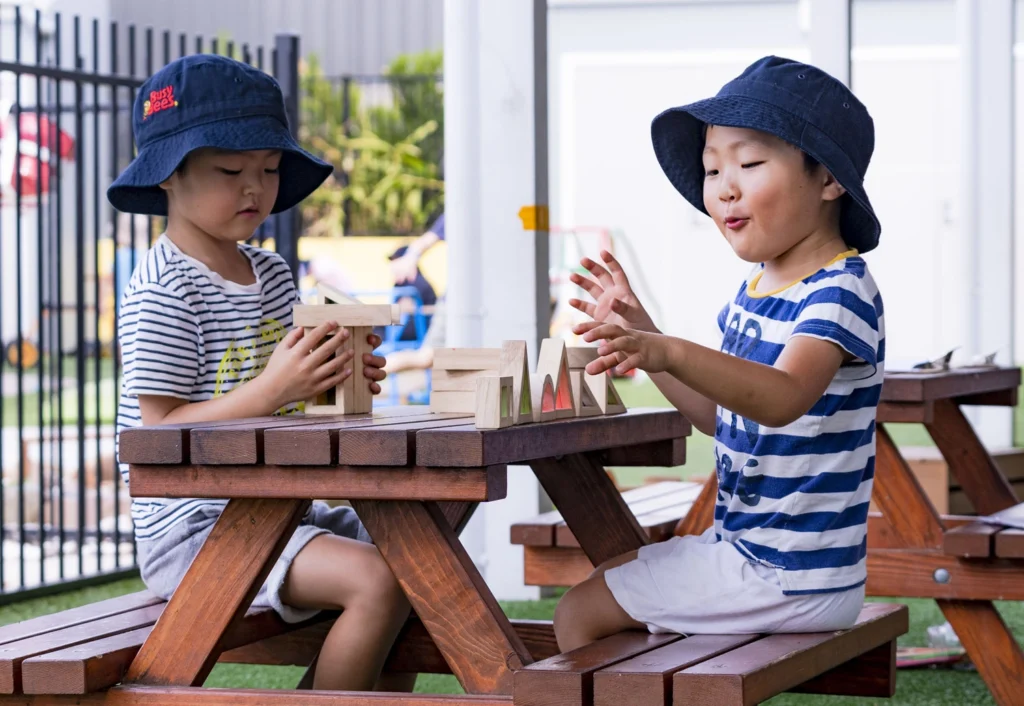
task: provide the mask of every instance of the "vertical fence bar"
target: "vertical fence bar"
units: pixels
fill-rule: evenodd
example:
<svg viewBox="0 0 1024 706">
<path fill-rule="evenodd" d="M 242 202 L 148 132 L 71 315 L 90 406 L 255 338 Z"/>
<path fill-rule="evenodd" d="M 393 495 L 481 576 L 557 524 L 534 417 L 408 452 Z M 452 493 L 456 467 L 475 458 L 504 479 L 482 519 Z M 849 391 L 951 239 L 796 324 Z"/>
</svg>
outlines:
<svg viewBox="0 0 1024 706">
<path fill-rule="evenodd" d="M 16 203 L 16 228 L 17 314 L 16 318 L 17 332 L 16 340 L 18 407 L 19 476 L 18 481 L 18 512 L 19 570 L 19 586 L 25 588 L 25 492 L 24 483 L 26 467 L 24 436 L 25 413 L 24 408 L 24 342 L 23 289 L 24 285 L 23 268 L 22 208 L 23 200 L 22 156 L 19 151 L 16 155 L 15 179 Z M 15 106 L 18 108 L 15 116 L 16 136 L 16 143 L 20 148 L 22 135 L 21 124 L 22 110 L 21 81 L 22 73 L 18 70 L 15 74 L 16 86 Z M 21 65 L 21 45 L 22 23 L 20 6 L 15 5 L 15 63 Z"/>
<path fill-rule="evenodd" d="M 242 44 L 242 61 L 247 64 L 252 64 L 252 57 L 248 43 Z"/>
<path fill-rule="evenodd" d="M 229 40 L 226 44 L 226 56 L 233 59 L 235 58 L 235 46 L 234 42 Z"/>
<path fill-rule="evenodd" d="M 0 594 L 5 590 L 6 562 L 5 542 L 6 536 L 6 485 L 4 481 L 5 471 L 4 467 L 5 449 L 4 438 L 6 434 L 7 422 L 7 400 L 4 390 L 4 378 L 3 369 L 6 361 L 0 360 Z M 3 240 L 5 236 L 3 232 L 2 222 L 0 222 L 0 273 L 4 272 L 4 255 Z M 3 306 L 0 306 L 0 349 L 3 348 L 2 336 L 4 319 Z M 2 45 L 2 39 L 0 39 L 0 58 L 3 58 Z M 20 267 L 20 263 L 15 262 L 15 267 Z M 0 297 L 2 297 L 2 287 L 0 287 Z M 16 157 L 15 164 L 19 164 Z"/>
<path fill-rule="evenodd" d="M 131 271 L 127 274 L 128 278 L 134 273 L 136 266 L 137 238 L 135 214 L 129 214 L 129 232 L 130 236 L 129 257 Z M 135 26 L 131 25 L 129 29 L 129 40 L 133 48 L 129 56 L 129 74 L 131 78 L 136 78 L 136 55 L 134 50 L 135 38 Z M 116 566 L 120 566 L 120 534 L 118 518 L 115 518 L 115 554 L 117 561 Z M 131 118 L 134 114 L 134 108 L 137 91 L 133 86 L 129 90 L 128 113 Z M 130 161 L 135 159 L 136 149 L 133 130 L 130 130 L 128 140 Z M 136 559 L 136 546 L 132 540 L 133 564 Z M 130 119 L 129 125 L 133 124 Z M 132 501 L 128 500 L 129 506 Z"/>
<path fill-rule="evenodd" d="M 101 318 L 102 308 L 100 284 L 100 269 L 101 208 L 100 185 L 101 176 L 100 161 L 100 118 L 102 114 L 99 77 L 100 70 L 99 33 L 99 20 L 92 20 L 92 72 L 94 77 L 92 88 L 94 110 L 92 130 L 93 152 L 93 209 L 94 323 L 95 356 L 94 365 L 95 398 L 96 462 L 95 504 L 97 533 L 96 542 L 96 573 L 102 572 L 102 500 L 103 464 L 101 439 L 103 362 L 101 336 Z M 117 471 L 115 466 L 113 477 L 116 483 Z M 117 295 L 115 281 L 114 290 L 115 300 Z"/>
<path fill-rule="evenodd" d="M 219 38 L 215 37 L 211 39 L 211 49 L 210 53 L 215 55 L 219 54 Z"/>
<path fill-rule="evenodd" d="M 40 442 L 39 448 L 38 491 L 39 558 L 40 584 L 45 584 L 45 548 L 44 544 L 46 511 L 45 502 L 46 483 L 45 474 L 46 466 L 44 418 L 44 410 L 47 393 L 44 375 L 48 343 L 45 339 L 44 315 L 45 291 L 43 280 L 46 269 L 43 264 L 46 257 L 44 241 L 44 216 L 42 184 L 43 169 L 41 144 L 43 135 L 41 106 L 43 93 L 41 73 L 37 73 L 36 80 L 35 110 L 37 147 L 36 152 L 36 171 L 37 277 L 37 324 L 36 333 L 38 345 L 38 430 Z M 42 66 L 42 10 L 35 9 L 35 63 L 37 67 Z"/>
<path fill-rule="evenodd" d="M 197 35 L 195 38 L 195 52 L 193 53 L 199 54 L 203 53 L 203 39 L 201 35 Z"/>
<path fill-rule="evenodd" d="M 63 231 L 62 164 L 62 83 L 59 78 L 54 80 L 55 88 L 55 122 L 51 131 L 50 150 L 51 162 L 56 162 L 56 179 L 49 182 L 55 185 L 55 229 L 52 244 L 56 262 L 55 301 L 50 307 L 51 319 L 55 319 L 54 331 L 56 343 L 55 364 L 57 381 L 56 388 L 57 410 L 56 414 L 57 438 L 57 473 L 58 563 L 60 579 L 65 578 L 64 546 L 65 536 L 64 469 L 64 411 L 63 404 L 64 390 L 63 377 L 64 359 L 63 336 L 63 260 L 62 235 Z M 55 12 L 54 61 L 56 68 L 62 68 L 62 15 Z M 84 394 L 84 382 L 79 378 L 76 384 L 79 398 Z M 53 419 L 52 401 L 50 412 Z M 50 502 L 54 499 L 51 493 Z"/>
<path fill-rule="evenodd" d="M 163 50 L 162 61 L 165 66 L 171 62 L 171 32 L 168 30 L 164 30 L 162 34 L 162 42 Z"/>
<path fill-rule="evenodd" d="M 274 64 L 274 74 L 281 86 L 290 130 L 293 136 L 298 137 L 299 119 L 299 95 L 300 89 L 298 65 L 299 59 L 299 36 L 294 34 L 279 34 L 275 37 Z M 296 206 L 283 213 L 278 215 L 275 230 L 275 249 L 285 260 L 292 269 L 293 278 L 297 283 L 298 275 L 298 254 L 297 241 L 301 226 L 301 210 Z"/>
<path fill-rule="evenodd" d="M 118 119 L 119 93 L 116 85 L 111 84 L 111 160 L 111 179 L 116 178 L 119 166 L 119 138 Z M 118 477 L 118 470 L 115 466 L 113 477 L 113 489 L 114 541 L 114 568 L 120 567 L 119 537 L 120 489 L 121 484 Z M 119 233 L 117 213 L 111 208 L 112 240 L 113 261 L 112 266 L 114 287 L 116 292 L 120 279 L 117 252 Z M 111 22 L 111 33 L 110 74 L 116 76 L 118 69 L 117 36 L 117 22 Z M 113 361 L 112 372 L 115 383 L 119 377 L 119 354 L 115 339 L 111 347 L 111 356 Z M 116 333 L 119 314 L 119 304 L 115 293 L 114 312 L 114 329 Z M 115 408 L 117 404 L 117 384 L 113 391 Z"/>
<path fill-rule="evenodd" d="M 85 462 L 85 392 L 86 387 L 85 334 L 85 173 L 84 156 L 81 149 L 76 151 L 75 172 L 75 247 L 77 267 L 76 288 L 76 375 L 78 380 L 77 415 L 77 452 L 78 456 L 77 493 L 77 544 L 78 576 L 85 576 L 84 557 L 86 501 Z M 74 50 L 76 74 L 75 89 L 75 134 L 79 146 L 83 143 L 85 130 L 83 113 L 84 93 L 81 75 L 84 71 L 84 60 L 81 53 L 81 19 L 77 14 L 74 18 Z M 99 117 L 97 105 L 94 118 Z M 99 389 L 97 380 L 97 395 Z"/>
<path fill-rule="evenodd" d="M 184 32 L 179 35 L 179 58 L 187 55 L 187 36 Z"/>
<path fill-rule="evenodd" d="M 352 76 L 344 76 L 342 83 L 342 131 L 345 138 L 350 136 L 352 93 Z M 342 207 L 344 222 L 343 233 L 347 233 L 352 230 L 351 211 L 352 206 L 351 199 L 347 193 L 343 198 Z M 344 182 L 343 186 L 347 187 L 350 179 L 350 174 L 342 168 L 341 173 Z"/>
</svg>

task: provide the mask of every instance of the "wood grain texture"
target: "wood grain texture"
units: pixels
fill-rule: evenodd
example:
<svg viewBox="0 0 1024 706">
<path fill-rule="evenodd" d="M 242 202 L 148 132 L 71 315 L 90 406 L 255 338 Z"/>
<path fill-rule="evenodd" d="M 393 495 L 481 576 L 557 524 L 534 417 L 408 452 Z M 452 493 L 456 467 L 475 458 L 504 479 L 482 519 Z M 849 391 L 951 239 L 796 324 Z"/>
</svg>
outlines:
<svg viewBox="0 0 1024 706">
<path fill-rule="evenodd" d="M 995 554 L 997 557 L 1010 559 L 1020 559 L 1024 558 L 1024 530 L 1016 529 L 1004 529 L 995 536 Z"/>
<path fill-rule="evenodd" d="M 996 368 L 985 370 L 957 370 L 927 374 L 901 373 L 886 373 L 881 395 L 881 402 L 919 402 L 960 397 L 1017 388 L 1021 381 L 1021 371 L 1017 368 Z"/>
<path fill-rule="evenodd" d="M 895 694 L 897 670 L 896 663 L 897 642 L 893 640 L 793 688 L 789 692 L 799 693 L 884 698 L 890 698 Z"/>
<path fill-rule="evenodd" d="M 995 607 L 987 601 L 941 600 L 939 605 L 986 684 L 995 702 L 1000 706 L 1013 706 L 1021 703 L 1021 697 L 1024 692 L 1024 653 Z"/>
<path fill-rule="evenodd" d="M 926 427 L 946 461 L 950 471 L 956 478 L 974 507 L 979 514 L 992 514 L 1017 504 L 1018 500 L 1012 486 L 995 463 L 958 406 L 953 401 L 943 400 L 935 403 L 935 420 Z"/>
<path fill-rule="evenodd" d="M 895 550 L 869 550 L 867 560 L 868 577 L 866 587 L 867 595 L 886 597 L 890 596 L 979 600 L 1024 600 L 1024 567 L 1018 562 L 1001 560 L 967 561 L 945 555 L 941 549 Z M 936 572 L 939 568 L 948 572 L 948 581 L 940 584 L 936 579 Z"/>
<path fill-rule="evenodd" d="M 116 687 L 107 692 L 87 695 L 51 696 L 0 696 L 0 706 L 512 706 L 512 697 L 494 696 L 395 694 L 376 692 L 351 692 L 239 689 L 211 689 L 207 688 L 127 685 Z"/>
<path fill-rule="evenodd" d="M 125 681 L 138 684 L 187 686 L 201 684 L 216 661 L 218 644 L 226 633 L 240 621 L 309 505 L 308 501 L 268 499 L 230 500 L 128 671 Z"/>
<path fill-rule="evenodd" d="M 494 466 L 483 468 L 406 468 L 355 466 L 218 466 L 130 466 L 130 492 L 137 497 L 344 499 L 419 499 L 484 502 L 506 497 L 506 466 Z"/>
<path fill-rule="evenodd" d="M 538 424 L 529 424 L 498 430 L 483 431 L 475 429 L 472 424 L 436 430 L 426 430 L 416 434 L 416 464 L 426 466 L 478 466 L 490 463 L 522 463 L 540 458 L 642 444 L 689 436 L 691 426 L 675 409 L 635 409 L 621 415 L 559 420 Z"/>
<path fill-rule="evenodd" d="M 395 312 L 392 305 L 354 304 L 320 304 L 316 305 L 296 305 L 293 310 L 293 319 L 295 327 L 314 328 L 326 323 L 336 322 L 342 327 L 352 329 L 365 327 L 386 326 L 395 323 Z"/>
<path fill-rule="evenodd" d="M 221 427 L 231 429 L 248 426 L 257 426 L 282 418 L 253 417 L 249 418 L 200 423 L 193 422 L 126 429 L 121 432 L 119 439 L 119 460 L 124 463 L 169 464 L 187 463 L 190 459 L 190 431 L 196 427 L 212 428 Z"/>
<path fill-rule="evenodd" d="M 676 673 L 673 678 L 673 703 L 685 703 L 699 696 L 703 703 L 751 706 L 792 688 L 895 639 L 909 630 L 908 610 L 904 605 L 866 604 L 853 628 L 835 632 L 771 635 Z"/>
<path fill-rule="evenodd" d="M 681 636 L 662 634 L 657 635 L 636 631 L 629 631 L 616 634 L 572 651 L 554 656 L 548 659 L 537 662 L 515 673 L 514 701 L 517 706 L 590 706 L 593 702 L 593 682 L 595 672 L 607 667 L 677 641 Z"/>
<path fill-rule="evenodd" d="M 642 704 L 646 706 L 672 706 L 672 678 L 674 673 L 756 640 L 758 635 L 693 635 L 598 671 L 593 676 L 594 706 L 623 706 L 627 704 Z"/>
<path fill-rule="evenodd" d="M 946 555 L 967 558 L 987 558 L 993 554 L 995 536 L 1001 529 L 997 526 L 980 523 L 974 523 L 946 530 L 943 541 L 943 550 Z"/>
<path fill-rule="evenodd" d="M 934 415 L 934 405 L 930 402 L 920 403 L 908 402 L 904 403 L 898 402 L 880 402 L 877 408 L 876 417 L 877 423 L 929 423 L 933 421 Z"/>
<path fill-rule="evenodd" d="M 686 464 L 686 454 L 687 440 L 684 436 L 676 438 L 634 445 L 617 447 L 600 451 L 601 462 L 607 467 L 629 467 L 633 466 L 650 467 L 677 467 Z"/>
<path fill-rule="evenodd" d="M 334 462 L 344 465 L 356 465 L 405 466 L 415 461 L 415 439 L 417 431 L 429 429 L 440 429 L 467 424 L 473 417 L 461 414 L 433 413 L 431 417 L 408 422 L 383 425 L 379 424 L 369 427 L 340 429 L 335 434 L 337 451 Z"/>
<path fill-rule="evenodd" d="M 943 527 L 937 513 L 925 495 L 923 490 L 885 428 L 879 425 L 876 432 L 876 468 L 872 497 L 894 532 L 900 539 L 902 545 L 909 548 L 940 547 L 943 541 Z"/>
<path fill-rule="evenodd" d="M 664 524 L 669 524 L 669 534 L 680 519 L 686 515 L 703 489 L 701 485 L 694 483 L 665 483 L 676 486 L 664 494 L 643 499 L 631 500 L 623 495 L 630 512 L 636 517 L 638 523 L 645 532 L 648 541 L 659 541 L 665 537 L 662 531 Z M 563 522 L 555 527 L 555 545 L 562 547 L 579 547 L 579 543 L 569 526 Z"/>
<path fill-rule="evenodd" d="M 421 502 L 354 500 L 353 506 L 411 602 L 415 611 L 465 689 L 470 693 L 511 693 L 512 673 L 532 661 L 529 652 L 509 622 L 437 504 Z"/>
<path fill-rule="evenodd" d="M 678 523 L 674 533 L 676 536 L 699 535 L 713 525 L 714 515 L 714 509 L 717 497 L 717 476 L 713 473 L 706 482 L 700 494 L 688 512 Z"/>
<path fill-rule="evenodd" d="M 560 509 L 566 523 L 593 564 L 597 566 L 605 561 L 641 547 L 649 542 L 646 535 L 600 462 L 599 456 L 588 454 L 569 454 L 558 460 L 552 458 L 536 460 L 530 464 L 535 474 L 556 507 Z"/>
<path fill-rule="evenodd" d="M 595 568 L 582 549 L 576 548 L 524 546 L 524 585 L 548 587 L 571 587 L 586 579 Z"/>
<path fill-rule="evenodd" d="M 150 606 L 165 603 L 161 599 L 145 590 L 47 615 L 6 625 L 0 627 L 0 645 L 22 640 L 58 630 L 62 630 Z"/>
</svg>

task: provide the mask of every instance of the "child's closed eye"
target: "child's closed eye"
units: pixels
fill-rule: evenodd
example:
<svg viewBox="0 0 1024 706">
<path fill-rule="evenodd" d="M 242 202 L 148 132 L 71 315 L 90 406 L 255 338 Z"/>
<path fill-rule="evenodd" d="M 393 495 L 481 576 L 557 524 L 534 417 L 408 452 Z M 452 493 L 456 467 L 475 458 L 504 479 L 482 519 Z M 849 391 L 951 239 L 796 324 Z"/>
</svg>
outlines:
<svg viewBox="0 0 1024 706">
<path fill-rule="evenodd" d="M 221 167 L 218 170 L 225 174 L 233 176 L 241 174 L 241 170 L 234 170 Z"/>
<path fill-rule="evenodd" d="M 761 161 L 750 162 L 742 164 L 742 168 L 747 169 L 753 168 L 765 163 L 762 159 Z"/>
</svg>

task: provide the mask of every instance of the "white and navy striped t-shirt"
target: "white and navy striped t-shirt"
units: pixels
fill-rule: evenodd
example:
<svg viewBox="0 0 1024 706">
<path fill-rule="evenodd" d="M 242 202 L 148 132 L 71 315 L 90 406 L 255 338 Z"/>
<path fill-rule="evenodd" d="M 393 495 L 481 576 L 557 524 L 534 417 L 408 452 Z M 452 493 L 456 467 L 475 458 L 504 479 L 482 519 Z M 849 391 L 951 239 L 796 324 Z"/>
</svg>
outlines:
<svg viewBox="0 0 1024 706">
<path fill-rule="evenodd" d="M 118 330 L 124 376 L 117 421 L 118 431 L 141 425 L 138 395 L 162 395 L 198 403 L 219 396 L 255 377 L 264 368 L 275 346 L 292 326 L 292 308 L 298 301 L 290 269 L 280 255 L 242 244 L 239 250 L 250 259 L 257 283 L 243 286 L 226 280 L 183 253 L 164 234 L 138 265 L 123 295 Z M 137 540 L 152 540 L 166 534 L 175 523 L 198 511 L 222 510 L 227 500 L 195 499 L 133 499 L 132 514 Z M 121 475 L 128 483 L 128 467 L 120 464 Z M 283 412 L 294 411 L 298 406 L 290 404 Z"/>
<path fill-rule="evenodd" d="M 719 316 L 723 352 L 772 366 L 793 336 L 807 336 L 833 342 L 855 358 L 842 365 L 823 396 L 798 420 L 782 428 L 768 428 L 719 407 L 715 439 L 716 464 L 719 486 L 714 527 L 719 538 L 732 543 L 750 559 L 777 569 L 782 588 L 788 594 L 831 592 L 854 588 L 866 582 L 867 517 L 875 467 L 875 419 L 883 380 L 885 340 L 882 299 L 864 260 L 853 251 L 842 254 L 816 273 L 784 289 L 768 293 L 755 292 L 762 270 L 759 265 Z"/>
</svg>

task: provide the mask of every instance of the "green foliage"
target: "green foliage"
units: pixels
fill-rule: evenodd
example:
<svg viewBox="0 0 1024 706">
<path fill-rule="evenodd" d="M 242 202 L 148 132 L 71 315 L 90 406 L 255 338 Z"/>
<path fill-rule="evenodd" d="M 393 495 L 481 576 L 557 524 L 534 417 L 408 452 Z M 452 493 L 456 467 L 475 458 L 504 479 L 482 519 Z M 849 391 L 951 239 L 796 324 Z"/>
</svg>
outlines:
<svg viewBox="0 0 1024 706">
<path fill-rule="evenodd" d="M 337 235 L 341 233 L 419 233 L 444 203 L 440 164 L 443 148 L 443 93 L 439 79 L 442 58 L 440 51 L 419 54 L 399 56 L 388 68 L 383 80 L 369 84 L 326 78 L 315 56 L 301 67 L 302 94 L 300 139 L 304 147 L 335 165 L 336 173 L 303 205 L 307 235 Z"/>
</svg>

